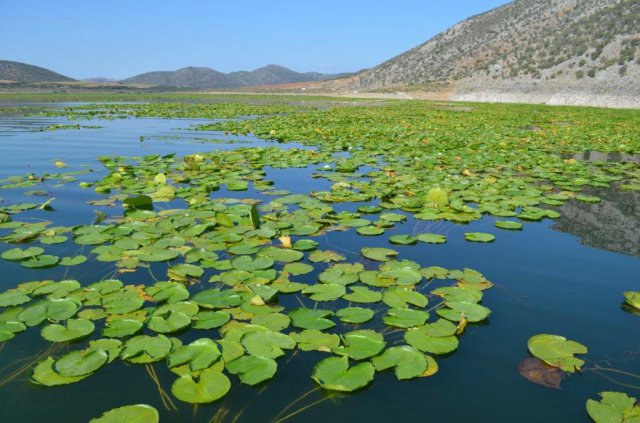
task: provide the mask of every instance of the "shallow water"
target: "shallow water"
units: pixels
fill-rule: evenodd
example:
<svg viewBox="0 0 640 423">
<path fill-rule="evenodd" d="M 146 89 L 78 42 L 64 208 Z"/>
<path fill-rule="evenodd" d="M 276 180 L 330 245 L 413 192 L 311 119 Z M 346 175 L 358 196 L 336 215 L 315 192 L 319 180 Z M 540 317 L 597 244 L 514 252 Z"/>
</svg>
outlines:
<svg viewBox="0 0 640 423">
<path fill-rule="evenodd" d="M 319 353 L 289 354 L 278 361 L 279 369 L 273 381 L 255 387 L 241 386 L 233 376 L 231 390 L 224 399 L 211 405 L 194 407 L 174 399 L 178 411 L 167 411 L 144 366 L 128 365 L 118 360 L 80 383 L 54 388 L 42 388 L 28 382 L 29 371 L 9 380 L 10 374 L 49 345 L 34 328 L 3 344 L 0 357 L 0 421 L 48 421 L 83 422 L 100 415 L 103 411 L 126 404 L 147 403 L 159 409 L 162 421 L 209 421 L 221 409 L 228 409 L 225 421 L 256 422 L 277 420 L 307 405 L 318 403 L 286 421 L 385 422 L 400 418 L 404 421 L 588 422 L 584 402 L 604 390 L 621 390 L 633 395 L 639 392 L 614 383 L 640 385 L 635 379 L 608 372 L 585 371 L 566 378 L 558 391 L 530 383 L 518 374 L 518 363 L 528 356 L 527 339 L 538 333 L 560 334 L 589 346 L 587 370 L 596 364 L 640 375 L 639 317 L 621 310 L 622 291 L 640 290 L 640 262 L 638 251 L 638 195 L 612 190 L 595 194 L 604 199 L 601 204 L 568 203 L 562 208 L 565 218 L 525 224 L 523 232 L 494 229 L 492 216 L 467 225 L 409 219 L 380 237 L 361 237 L 352 232 L 330 232 L 316 239 L 323 249 L 333 249 L 357 262 L 362 246 L 390 247 L 387 237 L 397 233 L 435 232 L 448 235 L 449 241 L 442 245 L 393 246 L 402 257 L 427 266 L 441 266 L 452 269 L 474 268 L 497 285 L 485 293 L 483 304 L 493 311 L 488 321 L 468 327 L 455 354 L 437 358 L 440 372 L 429 378 L 398 382 L 391 372 L 377 374 L 373 386 L 353 394 L 329 395 L 317 388 L 310 376 L 314 365 L 324 356 Z M 0 117 L 0 178 L 30 173 L 61 172 L 52 162 L 63 159 L 70 167 L 62 171 L 96 168 L 98 172 L 78 176 L 78 181 L 99 179 L 100 167 L 95 158 L 105 155 L 191 154 L 196 152 L 252 146 L 302 147 L 294 144 L 276 144 L 250 137 L 238 137 L 186 129 L 202 120 L 131 119 L 72 121 L 83 125 L 99 125 L 98 129 L 39 131 L 41 127 L 67 122 L 63 119 L 22 118 Z M 53 211 L 34 210 L 23 213 L 19 217 L 53 220 L 57 225 L 90 224 L 97 209 L 116 214 L 114 208 L 91 206 L 85 201 L 101 198 L 91 190 L 80 189 L 76 182 L 59 187 L 48 183 L 46 197 L 27 197 L 20 194 L 26 190 L 0 190 L 4 202 L 38 202 L 54 196 Z M 114 265 L 90 260 L 80 266 L 33 271 L 2 259 L 0 285 L 3 291 L 25 281 L 70 278 L 86 284 L 108 276 Z M 330 181 L 310 178 L 315 166 L 303 169 L 266 169 L 268 178 L 275 181 L 275 188 L 298 193 L 328 189 Z M 462 234 L 474 231 L 497 233 L 495 244 L 466 243 Z M 118 277 L 126 283 L 153 284 L 153 276 L 143 269 Z M 216 191 L 215 197 L 271 199 L 251 189 L 244 192 Z M 69 242 L 46 249 L 57 255 L 74 255 L 84 249 Z M 162 362 L 154 367 L 167 392 L 175 377 Z M 152 265 L 152 273 L 165 274 L 166 263 Z M 612 227 L 627 231 L 630 236 L 609 236 Z M 335 205 L 336 210 L 355 209 L 356 204 Z M 185 343 L 205 333 L 181 335 Z M 289 408 L 290 403 L 309 391 L 308 395 Z M 214 271 L 209 269 L 201 279 L 205 282 Z M 630 229 L 624 218 L 636 223 Z M 623 247 L 612 245 L 624 238 Z M 297 280 L 316 277 L 316 272 Z"/>
</svg>

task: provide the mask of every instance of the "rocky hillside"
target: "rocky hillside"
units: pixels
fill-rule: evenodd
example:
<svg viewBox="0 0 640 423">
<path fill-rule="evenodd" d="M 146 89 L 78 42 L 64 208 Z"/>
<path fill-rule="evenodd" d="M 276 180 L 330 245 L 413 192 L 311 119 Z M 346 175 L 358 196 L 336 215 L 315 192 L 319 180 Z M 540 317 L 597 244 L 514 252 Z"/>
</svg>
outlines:
<svg viewBox="0 0 640 423">
<path fill-rule="evenodd" d="M 419 46 L 353 78 L 350 82 L 350 89 L 368 90 L 417 84 L 446 83 L 453 89 L 454 98 L 472 100 L 509 100 L 510 95 L 515 102 L 527 95 L 545 102 L 545 96 L 564 95 L 569 103 L 572 95 L 579 104 L 580 96 L 626 96 L 632 101 L 640 95 L 640 0 L 517 0 L 506 5 L 463 21 Z"/>
<path fill-rule="evenodd" d="M 6 82 L 27 83 L 58 82 L 65 82 L 74 81 L 74 79 L 65 76 L 44 68 L 27 64 L 12 61 L 0 60 L 0 81 Z"/>
<path fill-rule="evenodd" d="M 170 86 L 193 89 L 211 88 L 215 89 L 267 85 L 285 84 L 312 81 L 320 81 L 336 77 L 335 75 L 327 75 L 313 72 L 307 73 L 296 72 L 281 66 L 269 65 L 252 71 L 239 71 L 226 74 L 206 67 L 188 67 L 173 71 L 164 71 L 144 73 L 122 81 L 124 83 L 129 83 Z"/>
</svg>

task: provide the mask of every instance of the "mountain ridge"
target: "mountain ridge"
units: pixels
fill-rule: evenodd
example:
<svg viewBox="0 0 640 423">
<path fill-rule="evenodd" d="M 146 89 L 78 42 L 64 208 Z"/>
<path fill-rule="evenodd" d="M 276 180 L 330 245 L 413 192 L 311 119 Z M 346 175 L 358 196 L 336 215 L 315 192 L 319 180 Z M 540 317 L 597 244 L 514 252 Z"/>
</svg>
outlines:
<svg viewBox="0 0 640 423">
<path fill-rule="evenodd" d="M 141 74 L 119 81 L 123 83 L 130 83 L 179 87 L 184 88 L 196 89 L 215 88 L 219 89 L 282 84 L 305 82 L 321 81 L 345 75 L 344 74 L 332 75 L 315 72 L 300 73 L 279 65 L 268 65 L 251 71 L 238 71 L 225 73 L 206 67 L 186 67 L 173 71 L 155 71 Z"/>
</svg>

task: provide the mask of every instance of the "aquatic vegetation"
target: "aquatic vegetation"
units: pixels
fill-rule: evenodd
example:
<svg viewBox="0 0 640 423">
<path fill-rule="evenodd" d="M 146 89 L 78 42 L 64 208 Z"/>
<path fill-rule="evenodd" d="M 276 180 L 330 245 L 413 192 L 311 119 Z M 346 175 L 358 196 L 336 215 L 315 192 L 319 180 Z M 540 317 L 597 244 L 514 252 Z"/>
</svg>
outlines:
<svg viewBox="0 0 640 423">
<path fill-rule="evenodd" d="M 317 358 L 305 376 L 327 391 L 352 392 L 371 386 L 383 371 L 400 380 L 429 377 L 437 372 L 439 357 L 455 354 L 470 327 L 479 330 L 491 314 L 490 279 L 460 263 L 457 270 L 437 266 L 427 256 L 416 258 L 405 253 L 417 248 L 447 248 L 442 244 L 473 242 L 468 248 L 490 250 L 508 237 L 518 237 L 524 223 L 560 218 L 557 207 L 568 202 L 599 203 L 589 188 L 632 189 L 640 179 L 640 167 L 636 162 L 592 163 L 567 158 L 566 154 L 592 149 L 639 153 L 637 115 L 565 108 L 533 113 L 530 106 L 501 107 L 480 105 L 461 111 L 414 102 L 359 105 L 299 105 L 260 99 L 253 102 L 115 104 L 82 106 L 39 112 L 46 116 L 67 116 L 75 120 L 147 117 L 219 119 L 190 129 L 226 132 L 228 136 L 250 133 L 274 141 L 274 146 L 205 151 L 186 155 L 100 156 L 96 167 L 72 172 L 63 157 L 52 164 L 62 173 L 33 173 L 0 179 L 0 189 L 47 197 L 48 184 L 74 184 L 83 189 L 87 203 L 100 209 L 89 220 L 62 225 L 51 195 L 45 202 L 3 202 L 0 206 L 0 241 L 5 244 L 0 255 L 11 266 L 32 275 L 32 281 L 15 284 L 0 295 L 0 343 L 37 329 L 45 341 L 65 345 L 65 350 L 38 358 L 30 382 L 49 387 L 74 384 L 124 362 L 132 369 L 144 365 L 166 404 L 173 397 L 187 404 L 205 404 L 222 400 L 237 385 L 259 386 L 277 377 L 285 362 L 298 353 Z M 537 335 L 528 340 L 530 353 L 544 362 L 529 362 L 520 372 L 548 386 L 558 387 L 562 372 L 579 372 L 584 362 L 575 355 L 587 353 L 586 347 L 557 335 Z M 308 189 L 301 180 L 287 186 L 267 177 L 272 170 L 307 169 L 320 188 Z M 103 266 L 111 272 L 105 277 L 51 278 L 48 273 L 63 266 Z M 158 412 L 147 406 L 126 406 L 106 413 L 100 421 L 127 417 L 156 421 Z M 325 238 L 339 233 L 355 234 L 358 246 L 352 250 L 328 243 Z M 446 228 L 484 220 L 490 224 L 480 228 L 451 233 Z M 173 380 L 159 382 L 153 366 L 167 368 Z M 148 271 L 153 283 L 125 280 Z M 635 293 L 626 292 L 627 304 L 637 308 Z M 533 132 L 519 129 L 535 122 L 542 130 Z M 291 141 L 299 143 L 293 148 L 280 148 Z M 425 226 L 437 222 L 453 226 Z"/>
<path fill-rule="evenodd" d="M 155 423 L 159 422 L 159 418 L 158 411 L 154 408 L 145 404 L 139 404 L 137 405 L 130 405 L 116 408 L 108 411 L 98 418 L 94 418 L 89 422 L 94 423 L 116 423 L 120 422 L 135 423 Z"/>
<path fill-rule="evenodd" d="M 601 400 L 597 401 L 589 399 L 586 404 L 586 408 L 589 415 L 595 423 L 602 423 L 633 422 L 640 418 L 640 406 L 636 406 L 636 398 L 630 397 L 624 393 L 614 392 L 600 392 Z"/>
<path fill-rule="evenodd" d="M 585 362 L 574 355 L 576 354 L 587 354 L 587 347 L 574 341 L 568 340 L 561 336 L 556 335 L 540 334 L 530 338 L 528 342 L 528 347 L 531 354 L 552 366 L 557 367 L 566 372 L 573 372 L 580 369 Z"/>
</svg>

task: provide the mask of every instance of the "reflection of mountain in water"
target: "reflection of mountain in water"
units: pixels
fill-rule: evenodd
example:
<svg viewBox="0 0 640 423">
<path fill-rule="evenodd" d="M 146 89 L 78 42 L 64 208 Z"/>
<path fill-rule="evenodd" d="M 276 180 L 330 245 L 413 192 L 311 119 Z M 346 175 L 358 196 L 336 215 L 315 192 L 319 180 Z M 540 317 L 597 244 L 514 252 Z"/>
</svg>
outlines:
<svg viewBox="0 0 640 423">
<path fill-rule="evenodd" d="M 640 163 L 640 155 L 633 155 L 622 153 L 607 153 L 596 151 L 585 151 L 585 152 L 574 155 L 573 158 L 580 160 L 595 162 L 631 162 Z"/>
<path fill-rule="evenodd" d="M 588 194 L 600 197 L 602 201 L 597 204 L 589 204 L 574 200 L 569 201 L 561 207 L 562 217 L 556 221 L 553 228 L 559 231 L 569 233 L 580 238 L 583 244 L 602 249 L 636 256 L 640 256 L 640 192 L 634 191 L 627 191 L 613 188 L 605 190 L 590 190 Z"/>
</svg>

